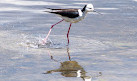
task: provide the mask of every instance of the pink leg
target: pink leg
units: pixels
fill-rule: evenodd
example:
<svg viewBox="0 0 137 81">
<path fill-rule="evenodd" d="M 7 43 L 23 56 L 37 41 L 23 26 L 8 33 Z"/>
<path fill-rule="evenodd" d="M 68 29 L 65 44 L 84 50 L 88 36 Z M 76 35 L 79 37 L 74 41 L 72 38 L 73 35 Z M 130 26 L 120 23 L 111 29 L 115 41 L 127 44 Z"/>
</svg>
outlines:
<svg viewBox="0 0 137 81">
<path fill-rule="evenodd" d="M 51 26 L 51 27 L 46 37 L 43 41 L 44 45 L 47 41 L 48 37 L 49 36 L 51 31 L 54 26 L 62 22 L 63 20 L 64 22 L 64 19 L 62 20 Z"/>
<path fill-rule="evenodd" d="M 67 35 L 68 43 L 69 46 L 69 33 L 72 23 L 70 23 L 70 24 Z"/>
<path fill-rule="evenodd" d="M 70 62 L 71 60 L 70 53 L 69 52 L 69 48 L 67 48 L 67 51 Z"/>
</svg>

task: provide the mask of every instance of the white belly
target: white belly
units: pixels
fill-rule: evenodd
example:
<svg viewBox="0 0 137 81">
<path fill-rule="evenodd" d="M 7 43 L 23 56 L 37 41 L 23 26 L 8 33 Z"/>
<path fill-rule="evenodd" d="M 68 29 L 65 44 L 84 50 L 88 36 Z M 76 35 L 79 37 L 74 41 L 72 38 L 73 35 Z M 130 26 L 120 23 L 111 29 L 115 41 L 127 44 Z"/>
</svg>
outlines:
<svg viewBox="0 0 137 81">
<path fill-rule="evenodd" d="M 83 17 L 71 18 L 65 17 L 61 17 L 67 22 L 76 23 L 82 20 L 83 19 L 85 18 Z"/>
</svg>

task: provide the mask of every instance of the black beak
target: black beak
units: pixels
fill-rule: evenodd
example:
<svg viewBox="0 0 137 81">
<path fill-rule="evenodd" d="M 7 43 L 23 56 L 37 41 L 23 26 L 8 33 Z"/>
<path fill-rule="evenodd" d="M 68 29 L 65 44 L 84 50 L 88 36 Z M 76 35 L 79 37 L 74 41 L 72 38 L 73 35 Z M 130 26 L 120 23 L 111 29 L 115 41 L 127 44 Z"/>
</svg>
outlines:
<svg viewBox="0 0 137 81">
<path fill-rule="evenodd" d="M 99 12 L 94 10 L 92 11 L 95 12 L 101 15 L 103 15 Z"/>
</svg>

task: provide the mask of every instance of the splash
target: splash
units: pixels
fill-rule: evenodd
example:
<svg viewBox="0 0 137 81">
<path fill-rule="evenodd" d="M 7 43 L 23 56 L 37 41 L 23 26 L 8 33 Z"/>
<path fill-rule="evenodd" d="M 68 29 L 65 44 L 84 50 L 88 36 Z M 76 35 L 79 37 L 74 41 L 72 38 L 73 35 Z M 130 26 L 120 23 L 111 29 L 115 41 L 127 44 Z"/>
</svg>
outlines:
<svg viewBox="0 0 137 81">
<path fill-rule="evenodd" d="M 21 45 L 27 47 L 39 49 L 37 48 L 47 48 L 60 49 L 68 47 L 66 46 L 67 45 L 62 42 L 60 43 L 56 42 L 58 41 L 53 42 L 49 37 L 47 41 L 44 45 L 43 40 L 45 38 L 40 37 L 42 36 L 37 37 L 29 36 L 23 36 L 23 41 L 22 39 Z"/>
</svg>

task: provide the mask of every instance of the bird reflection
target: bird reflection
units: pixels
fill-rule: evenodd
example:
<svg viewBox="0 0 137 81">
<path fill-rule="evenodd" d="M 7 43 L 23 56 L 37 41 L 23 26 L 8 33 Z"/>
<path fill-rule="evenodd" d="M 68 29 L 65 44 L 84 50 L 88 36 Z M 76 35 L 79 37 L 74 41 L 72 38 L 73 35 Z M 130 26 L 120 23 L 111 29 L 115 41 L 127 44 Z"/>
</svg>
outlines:
<svg viewBox="0 0 137 81">
<path fill-rule="evenodd" d="M 65 77 L 79 77 L 83 79 L 83 81 L 91 81 L 92 79 L 92 77 L 90 76 L 86 76 L 86 72 L 82 66 L 78 64 L 79 63 L 75 61 L 71 61 L 70 53 L 69 52 L 69 48 L 67 48 L 68 58 L 69 56 L 69 61 L 60 62 L 60 67 L 59 68 L 54 70 L 50 70 L 44 73 L 45 74 L 50 74 L 56 72 L 61 72 L 61 75 Z M 52 60 L 56 62 L 58 62 L 58 61 L 54 59 L 52 55 L 50 54 Z M 101 74 L 100 72 L 100 74 L 99 77 Z"/>
</svg>

